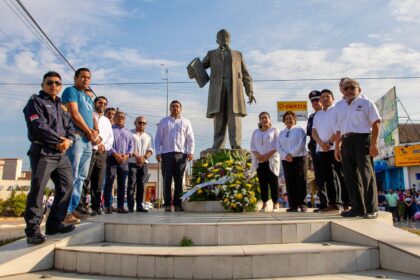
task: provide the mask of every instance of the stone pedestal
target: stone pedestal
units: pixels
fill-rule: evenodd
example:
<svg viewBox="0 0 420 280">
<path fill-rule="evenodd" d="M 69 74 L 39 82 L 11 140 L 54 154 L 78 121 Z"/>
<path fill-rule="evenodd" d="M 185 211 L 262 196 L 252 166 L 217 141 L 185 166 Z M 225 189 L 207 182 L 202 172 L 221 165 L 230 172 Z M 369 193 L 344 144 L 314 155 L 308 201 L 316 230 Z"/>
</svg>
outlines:
<svg viewBox="0 0 420 280">
<path fill-rule="evenodd" d="M 217 213 L 224 213 L 229 211 L 225 210 L 221 203 L 221 201 L 184 201 L 182 204 L 184 211 L 189 212 L 196 212 Z"/>
</svg>

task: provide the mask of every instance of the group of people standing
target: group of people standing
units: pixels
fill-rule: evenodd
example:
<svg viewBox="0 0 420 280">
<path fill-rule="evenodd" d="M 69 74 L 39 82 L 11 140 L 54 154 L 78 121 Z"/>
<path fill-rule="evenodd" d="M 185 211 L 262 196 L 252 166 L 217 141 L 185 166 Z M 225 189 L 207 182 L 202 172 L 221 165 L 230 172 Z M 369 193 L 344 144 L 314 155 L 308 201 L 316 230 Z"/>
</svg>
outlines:
<svg viewBox="0 0 420 280">
<path fill-rule="evenodd" d="M 101 215 L 103 206 L 106 214 L 112 214 L 113 192 L 113 184 L 117 177 L 117 213 L 125 214 L 129 212 L 148 212 L 143 206 L 144 188 L 150 175 L 148 171 L 148 160 L 156 152 L 157 161 L 162 162 L 162 168 L 165 202 L 164 206 L 166 211 L 171 211 L 171 200 L 177 211 L 182 211 L 180 200 L 182 190 L 183 176 L 187 160 L 192 160 L 194 151 L 194 138 L 190 121 L 181 116 L 182 104 L 178 101 L 172 101 L 170 105 L 171 115 L 161 120 L 155 139 L 145 131 L 148 122 L 144 116 L 137 117 L 134 122 L 134 129 L 130 130 L 126 127 L 126 113 L 107 106 L 109 100 L 104 96 L 96 97 L 90 87 L 91 73 L 88 68 L 80 68 L 74 74 L 74 85 L 65 89 L 61 98 L 57 96 L 63 88 L 60 73 L 51 71 L 45 74 L 41 84 L 42 90 L 37 94 L 32 95 L 23 111 L 28 130 L 28 137 L 31 143 L 28 153 L 32 170 L 31 187 L 27 197 L 27 203 L 24 217 L 26 224 L 25 232 L 28 244 L 42 244 L 47 238 L 39 231 L 44 214 L 42 201 L 45 188 L 49 179 L 53 181 L 55 188 L 55 196 L 46 223 L 46 236 L 73 231 L 76 224 L 89 215 Z M 175 187 L 174 200 L 171 199 L 171 185 L 173 179 Z M 90 211 L 85 198 L 89 194 L 91 198 Z M 127 208 L 124 207 L 125 195 L 127 191 Z"/>
<path fill-rule="evenodd" d="M 309 118 L 306 133 L 303 128 L 296 126 L 297 120 L 294 111 L 287 111 L 283 116 L 283 121 L 286 127 L 281 131 L 271 125 L 270 115 L 266 112 L 259 113 L 259 128 L 254 131 L 251 140 L 251 152 L 253 156 L 253 169 L 256 169 L 260 185 L 264 211 L 267 206 L 269 186 L 275 212 L 279 208 L 278 197 L 278 177 L 281 163 L 284 173 L 289 205 L 288 212 L 306 212 L 308 206 L 306 201 L 307 175 L 307 164 L 306 136 L 310 136 L 308 147 L 313 164 L 320 206 L 314 211 L 323 213 L 340 212 L 343 217 L 353 217 L 376 218 L 378 214 L 377 189 L 373 164 L 373 158 L 378 155 L 378 140 L 381 117 L 374 103 L 361 93 L 361 87 L 357 81 L 349 78 L 342 78 L 339 84 L 342 95 L 341 100 L 334 105 L 334 96 L 332 90 L 311 91 L 309 96 L 312 106 L 315 111 Z"/>
</svg>

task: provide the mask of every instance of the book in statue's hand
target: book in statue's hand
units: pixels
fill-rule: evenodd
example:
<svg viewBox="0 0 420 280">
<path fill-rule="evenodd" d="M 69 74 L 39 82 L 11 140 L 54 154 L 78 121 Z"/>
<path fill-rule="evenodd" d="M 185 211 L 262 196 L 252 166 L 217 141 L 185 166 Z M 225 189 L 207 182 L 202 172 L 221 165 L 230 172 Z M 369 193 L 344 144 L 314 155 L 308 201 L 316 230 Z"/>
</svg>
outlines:
<svg viewBox="0 0 420 280">
<path fill-rule="evenodd" d="M 200 88 L 204 87 L 209 80 L 209 78 L 208 74 L 204 68 L 200 59 L 198 57 L 193 59 L 187 67 L 189 78 L 191 79 L 195 78 L 196 81 Z"/>
</svg>

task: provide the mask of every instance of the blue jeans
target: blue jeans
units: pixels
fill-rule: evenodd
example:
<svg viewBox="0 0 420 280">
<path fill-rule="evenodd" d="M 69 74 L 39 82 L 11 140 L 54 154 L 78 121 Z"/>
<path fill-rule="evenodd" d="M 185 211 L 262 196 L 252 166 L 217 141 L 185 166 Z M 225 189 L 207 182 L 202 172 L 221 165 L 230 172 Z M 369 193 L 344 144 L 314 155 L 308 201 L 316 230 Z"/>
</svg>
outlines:
<svg viewBox="0 0 420 280">
<path fill-rule="evenodd" d="M 84 182 L 87 177 L 89 170 L 90 162 L 92 154 L 92 147 L 91 142 L 84 138 L 77 133 L 72 147 L 68 150 L 67 154 L 71 162 L 72 166 L 74 179 L 73 184 L 73 189 L 71 198 L 67 213 L 71 213 L 75 211 L 79 204 L 80 200 L 82 187 Z"/>
</svg>

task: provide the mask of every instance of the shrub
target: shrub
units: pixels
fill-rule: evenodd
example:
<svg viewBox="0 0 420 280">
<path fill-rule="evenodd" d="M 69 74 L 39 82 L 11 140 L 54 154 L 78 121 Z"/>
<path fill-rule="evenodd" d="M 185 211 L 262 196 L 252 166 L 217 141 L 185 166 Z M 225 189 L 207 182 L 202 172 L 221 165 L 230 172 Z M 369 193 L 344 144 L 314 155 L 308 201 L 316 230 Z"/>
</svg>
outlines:
<svg viewBox="0 0 420 280">
<path fill-rule="evenodd" d="M 7 216 L 11 216 L 20 217 L 24 214 L 26 206 L 26 201 L 27 197 L 25 193 L 22 192 L 16 195 L 16 191 L 12 191 L 10 198 L 3 202 L 2 205 L 3 210 L 2 213 Z"/>
</svg>

